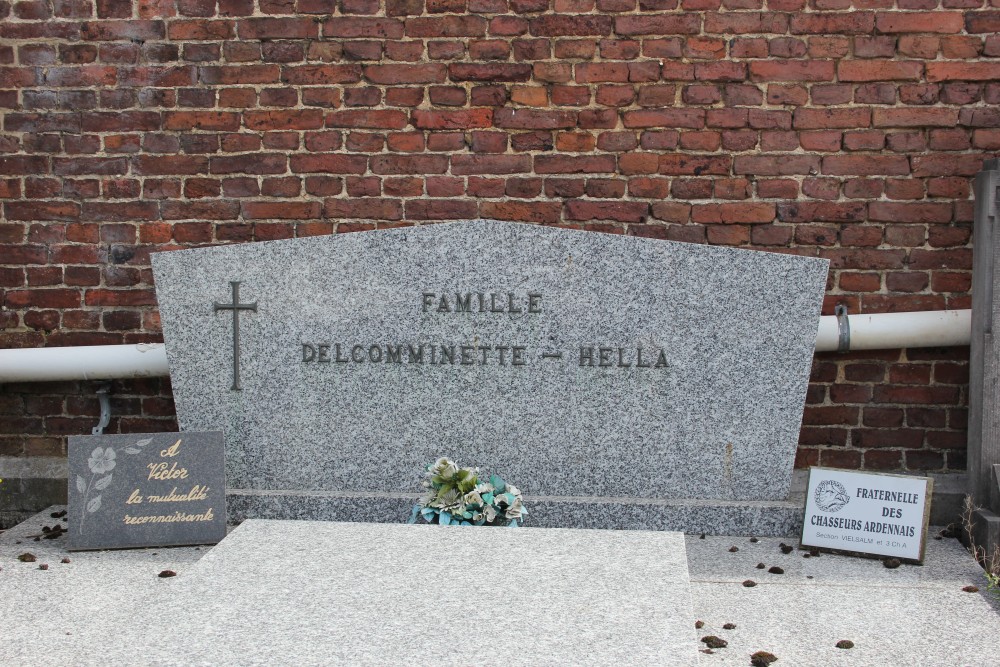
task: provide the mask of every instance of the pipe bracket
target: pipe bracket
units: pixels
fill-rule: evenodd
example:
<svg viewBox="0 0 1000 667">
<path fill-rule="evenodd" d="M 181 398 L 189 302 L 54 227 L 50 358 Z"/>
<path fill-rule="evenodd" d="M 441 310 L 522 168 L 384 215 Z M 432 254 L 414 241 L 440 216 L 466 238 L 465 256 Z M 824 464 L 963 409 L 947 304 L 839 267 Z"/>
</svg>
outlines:
<svg viewBox="0 0 1000 667">
<path fill-rule="evenodd" d="M 92 435 L 102 435 L 105 427 L 109 424 L 111 413 L 109 395 L 111 387 L 111 382 L 105 382 L 100 384 L 96 392 L 100 405 L 101 412 L 99 422 L 96 426 L 92 428 Z"/>
<path fill-rule="evenodd" d="M 838 352 L 845 352 L 850 350 L 850 344 L 851 340 L 850 329 L 847 306 L 843 304 L 839 304 L 835 306 L 835 315 L 837 319 L 838 331 Z"/>
</svg>

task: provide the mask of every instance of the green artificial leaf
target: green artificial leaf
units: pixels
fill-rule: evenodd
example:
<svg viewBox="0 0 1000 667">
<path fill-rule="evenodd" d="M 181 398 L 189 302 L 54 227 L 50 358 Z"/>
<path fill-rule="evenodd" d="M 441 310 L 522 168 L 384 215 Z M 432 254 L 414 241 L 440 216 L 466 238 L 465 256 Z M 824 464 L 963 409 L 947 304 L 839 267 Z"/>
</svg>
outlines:
<svg viewBox="0 0 1000 667">
<path fill-rule="evenodd" d="M 442 510 L 438 515 L 438 520 L 440 525 L 449 525 L 452 523 L 451 518 L 451 514 Z"/>
<path fill-rule="evenodd" d="M 490 482 L 495 488 L 498 493 L 503 493 L 506 488 L 506 483 L 502 478 L 497 475 L 490 475 Z"/>
</svg>

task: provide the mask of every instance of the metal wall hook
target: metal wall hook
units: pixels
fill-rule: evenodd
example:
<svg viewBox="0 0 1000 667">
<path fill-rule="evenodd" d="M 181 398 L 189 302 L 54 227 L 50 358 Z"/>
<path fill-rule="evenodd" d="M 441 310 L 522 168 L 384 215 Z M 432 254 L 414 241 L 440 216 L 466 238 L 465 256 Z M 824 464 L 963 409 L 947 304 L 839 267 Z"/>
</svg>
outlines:
<svg viewBox="0 0 1000 667">
<path fill-rule="evenodd" d="M 849 351 L 851 338 L 850 331 L 850 326 L 847 306 L 843 304 L 839 304 L 835 306 L 835 315 L 837 319 L 838 329 L 839 334 L 838 339 L 838 352 L 844 352 Z"/>
<path fill-rule="evenodd" d="M 104 382 L 99 385 L 96 391 L 97 397 L 100 403 L 101 412 L 99 422 L 96 426 L 92 428 L 92 435 L 102 435 L 105 427 L 109 424 L 111 414 L 109 397 L 111 386 L 111 382 Z"/>
</svg>

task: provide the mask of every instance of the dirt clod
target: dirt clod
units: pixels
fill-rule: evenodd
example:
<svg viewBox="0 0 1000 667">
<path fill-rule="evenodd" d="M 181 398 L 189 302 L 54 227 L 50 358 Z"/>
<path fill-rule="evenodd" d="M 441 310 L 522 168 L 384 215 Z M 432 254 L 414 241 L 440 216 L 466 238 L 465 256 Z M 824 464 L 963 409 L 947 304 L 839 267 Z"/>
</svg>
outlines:
<svg viewBox="0 0 1000 667">
<path fill-rule="evenodd" d="M 783 568 L 777 566 L 773 566 L 768 569 L 768 573 L 779 575 L 784 574 L 784 572 Z"/>
<path fill-rule="evenodd" d="M 726 623 L 723 625 L 723 629 L 729 630 L 736 629 L 736 624 L 732 623 Z"/>
<path fill-rule="evenodd" d="M 29 552 L 25 552 L 17 557 L 19 561 L 27 563 L 34 562 L 37 560 L 35 556 Z"/>
<path fill-rule="evenodd" d="M 779 659 L 773 654 L 766 651 L 758 651 L 751 655 L 750 662 L 753 667 L 767 667 Z"/>
<path fill-rule="evenodd" d="M 735 553 L 739 551 L 739 548 L 735 546 L 731 546 L 728 551 L 732 553 Z"/>
<path fill-rule="evenodd" d="M 840 649 L 850 649 L 854 647 L 854 643 L 850 640 L 840 640 L 834 645 Z"/>
<path fill-rule="evenodd" d="M 701 638 L 701 640 L 708 648 L 715 649 L 726 648 L 729 642 L 714 635 L 709 635 Z"/>
<path fill-rule="evenodd" d="M 158 576 L 161 578 L 167 578 L 176 576 L 177 573 L 171 570 L 164 570 L 160 572 Z"/>
<path fill-rule="evenodd" d="M 43 564 L 45 563 L 41 564 L 38 567 L 39 570 L 48 570 L 49 568 L 48 564 Z"/>
<path fill-rule="evenodd" d="M 888 569 L 896 569 L 901 565 L 901 561 L 897 558 L 885 558 L 883 562 L 884 567 Z"/>
<path fill-rule="evenodd" d="M 786 555 L 790 553 L 795 549 L 791 546 L 783 543 L 780 545 L 780 549 L 782 553 Z"/>
<path fill-rule="evenodd" d="M 969 585 L 962 588 L 963 591 L 969 593 L 975 593 L 979 591 L 978 587 L 973 585 Z"/>
<path fill-rule="evenodd" d="M 766 565 L 765 564 L 761 562 L 756 565 L 756 569 L 765 569 L 766 567 Z"/>
<path fill-rule="evenodd" d="M 704 621 L 700 620 L 696 620 L 695 623 L 695 629 L 699 629 L 703 628 L 705 624 Z"/>
<path fill-rule="evenodd" d="M 752 543 L 758 543 L 759 541 L 759 539 L 755 537 L 752 537 L 748 540 Z"/>
<path fill-rule="evenodd" d="M 749 579 L 744 581 L 743 580 L 742 585 L 745 587 L 754 587 L 757 585 L 755 581 Z"/>
<path fill-rule="evenodd" d="M 70 558 L 66 557 L 64 557 L 60 562 L 64 564 L 68 564 L 72 562 L 71 561 Z"/>
</svg>

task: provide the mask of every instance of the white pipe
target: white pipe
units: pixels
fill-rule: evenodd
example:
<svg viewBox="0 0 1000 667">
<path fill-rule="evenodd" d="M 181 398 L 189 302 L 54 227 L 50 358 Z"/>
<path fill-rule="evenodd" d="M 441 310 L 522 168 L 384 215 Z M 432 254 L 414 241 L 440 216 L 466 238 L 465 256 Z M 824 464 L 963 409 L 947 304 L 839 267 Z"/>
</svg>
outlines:
<svg viewBox="0 0 1000 667">
<path fill-rule="evenodd" d="M 971 310 L 934 311 L 849 315 L 850 350 L 896 349 L 902 348 L 968 346 L 971 339 Z M 820 321 L 817 335 L 816 352 L 838 350 L 839 334 L 838 319 L 834 316 L 823 316 Z"/>
<path fill-rule="evenodd" d="M 0 383 L 75 380 L 90 380 L 165 376 L 169 374 L 164 344 L 123 345 L 37 348 L 0 350 Z M 947 310 L 942 311 L 849 315 L 850 337 L 849 350 L 891 349 L 925 347 L 968 346 L 971 338 L 971 310 Z M 816 352 L 838 350 L 839 326 L 835 316 L 820 317 L 816 343 Z"/>
<path fill-rule="evenodd" d="M 165 376 L 169 374 L 164 344 L 135 344 L 131 345 L 110 345 L 12 349 L 0 350 L 0 382 L 24 382 L 129 378 Z"/>
</svg>

